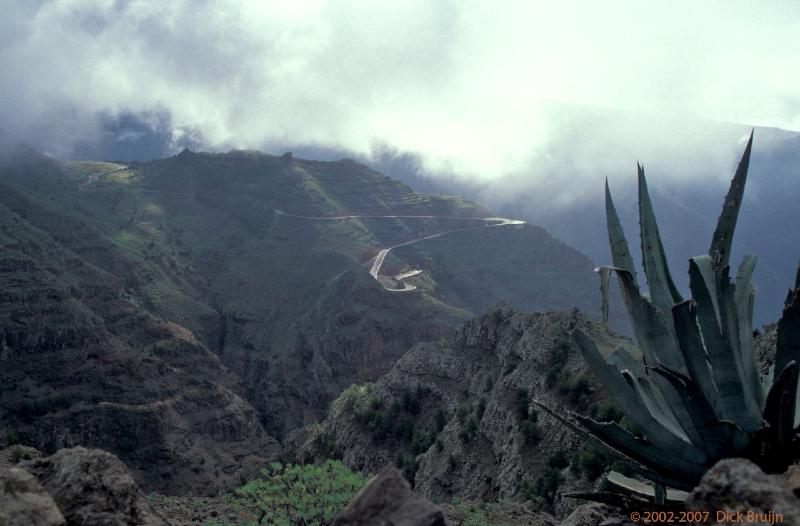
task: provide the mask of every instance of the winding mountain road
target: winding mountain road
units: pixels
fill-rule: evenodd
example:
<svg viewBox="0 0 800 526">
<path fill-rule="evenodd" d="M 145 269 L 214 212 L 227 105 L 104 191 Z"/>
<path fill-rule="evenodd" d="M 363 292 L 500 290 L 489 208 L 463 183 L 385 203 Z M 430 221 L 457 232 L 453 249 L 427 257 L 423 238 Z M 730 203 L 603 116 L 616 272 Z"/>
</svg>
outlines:
<svg viewBox="0 0 800 526">
<path fill-rule="evenodd" d="M 288 213 L 279 209 L 272 209 L 276 214 L 288 217 L 310 220 L 338 220 L 368 218 L 375 218 L 430 219 L 437 219 L 470 220 L 479 221 L 483 224 L 474 226 L 448 230 L 418 238 L 385 248 L 380 249 L 374 260 L 370 269 L 369 274 L 383 286 L 385 290 L 392 292 L 409 292 L 415 290 L 417 286 L 404 282 L 405 279 L 421 274 L 423 270 L 415 269 L 388 278 L 403 284 L 403 288 L 390 288 L 380 278 L 380 271 L 386 258 L 391 250 L 423 241 L 440 237 L 448 234 L 470 230 L 500 226 L 525 224 L 525 221 L 496 217 L 487 218 L 481 217 L 461 217 L 426 215 L 384 215 L 362 214 L 351 214 L 335 216 L 307 216 Z"/>
<path fill-rule="evenodd" d="M 390 288 L 381 279 L 380 271 L 386 258 L 391 250 L 457 232 L 502 226 L 526 224 L 525 221 L 499 217 L 469 217 L 426 215 L 389 215 L 367 214 L 346 214 L 334 216 L 311 216 L 295 214 L 269 207 L 275 214 L 287 217 L 306 220 L 323 221 L 332 221 L 354 219 L 427 219 L 469 221 L 470 220 L 480 222 L 479 225 L 448 230 L 414 239 L 388 247 L 380 249 L 373 261 L 369 273 L 378 282 L 389 292 L 408 292 L 416 290 L 416 286 L 405 282 L 405 279 L 421 274 L 423 270 L 415 269 L 391 276 L 384 277 L 402 284 L 403 288 Z M 127 169 L 127 165 L 113 170 L 91 175 L 88 180 L 79 186 L 80 190 L 85 188 L 102 176 Z M 148 192 L 192 195 L 191 193 L 146 189 L 137 189 L 137 191 Z"/>
</svg>

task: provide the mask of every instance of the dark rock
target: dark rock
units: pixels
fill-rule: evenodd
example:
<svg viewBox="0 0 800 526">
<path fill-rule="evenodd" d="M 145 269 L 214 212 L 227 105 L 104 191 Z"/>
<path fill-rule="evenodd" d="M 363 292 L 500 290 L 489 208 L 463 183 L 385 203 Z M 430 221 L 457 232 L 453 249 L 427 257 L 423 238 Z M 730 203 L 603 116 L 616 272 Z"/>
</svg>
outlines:
<svg viewBox="0 0 800 526">
<path fill-rule="evenodd" d="M 699 484 L 691 493 L 687 501 L 687 509 L 694 511 L 711 511 L 710 521 L 724 524 L 733 522 L 748 523 L 780 523 L 787 526 L 800 524 L 800 501 L 786 484 L 782 476 L 765 474 L 758 466 L 746 459 L 726 459 L 719 462 L 704 475 Z M 723 513 L 733 514 L 722 518 Z M 777 513 L 783 517 L 778 519 Z"/>
<path fill-rule="evenodd" d="M 620 524 L 621 525 L 622 521 L 617 522 L 609 521 L 607 518 L 609 514 L 607 507 L 597 503 L 587 503 L 580 505 L 562 521 L 561 526 L 594 526 L 603 523 L 609 526 Z"/>
<path fill-rule="evenodd" d="M 796 497 L 800 498 L 800 463 L 792 466 L 788 469 L 784 475 L 786 482 L 786 486 L 793 492 Z"/>
<path fill-rule="evenodd" d="M 70 525 L 93 526 L 115 526 L 130 525 L 153 526 L 168 524 L 153 511 L 123 463 L 116 456 L 103 451 L 77 447 L 70 449 L 63 449 L 49 457 L 23 463 L 19 466 L 34 474 L 45 489 L 53 498 Z"/>
<path fill-rule="evenodd" d="M 66 524 L 64 517 L 51 497 L 45 491 L 35 477 L 25 470 L 18 468 L 0 468 L 0 526 L 13 526 L 17 525 L 38 526 L 61 526 Z"/>
<path fill-rule="evenodd" d="M 445 526 L 449 524 L 442 510 L 425 499 L 413 493 L 410 486 L 397 469 L 388 465 L 376 477 L 372 479 L 333 522 L 333 526 Z"/>
</svg>

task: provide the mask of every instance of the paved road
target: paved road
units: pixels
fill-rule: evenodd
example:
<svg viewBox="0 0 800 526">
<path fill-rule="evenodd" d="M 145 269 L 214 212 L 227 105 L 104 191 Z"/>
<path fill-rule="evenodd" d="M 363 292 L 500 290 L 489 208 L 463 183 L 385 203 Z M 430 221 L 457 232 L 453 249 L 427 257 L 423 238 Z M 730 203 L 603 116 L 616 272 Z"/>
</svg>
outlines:
<svg viewBox="0 0 800 526">
<path fill-rule="evenodd" d="M 374 261 L 370 271 L 371 276 L 380 282 L 379 277 L 381 268 L 389 252 L 394 249 L 422 241 L 437 238 L 452 233 L 491 227 L 526 224 L 524 221 L 505 218 L 493 217 L 495 218 L 458 218 L 463 219 L 477 220 L 484 223 L 476 226 L 449 230 L 415 239 L 386 248 L 380 250 Z M 394 276 L 395 280 L 403 284 L 403 288 L 399 289 L 390 288 L 384 285 L 384 289 L 393 292 L 407 292 L 415 290 L 416 287 L 402 280 L 419 274 L 424 271 L 416 269 Z M 372 217 L 415 217 L 440 218 L 437 216 L 369 216 Z"/>
<path fill-rule="evenodd" d="M 394 249 L 415 243 L 440 237 L 448 234 L 476 229 L 512 225 L 518 225 L 525 224 L 525 221 L 498 217 L 464 217 L 425 215 L 388 215 L 366 214 L 351 214 L 332 216 L 308 216 L 289 213 L 280 209 L 270 208 L 274 213 L 287 217 L 308 220 L 330 221 L 365 218 L 422 219 L 453 220 L 473 220 L 481 223 L 475 226 L 448 230 L 418 238 L 385 248 L 380 249 L 374 260 L 370 269 L 369 274 L 381 284 L 385 290 L 392 292 L 409 292 L 415 290 L 416 286 L 403 281 L 408 278 L 420 274 L 423 270 L 415 269 L 387 278 L 392 279 L 396 282 L 402 283 L 403 288 L 395 288 L 387 287 L 380 279 L 380 270 L 389 252 Z M 101 176 L 124 170 L 127 166 L 90 176 L 91 181 L 84 182 L 79 188 L 83 188 Z M 137 191 L 147 192 L 192 195 L 191 193 L 183 192 L 142 189 L 137 189 Z"/>
</svg>

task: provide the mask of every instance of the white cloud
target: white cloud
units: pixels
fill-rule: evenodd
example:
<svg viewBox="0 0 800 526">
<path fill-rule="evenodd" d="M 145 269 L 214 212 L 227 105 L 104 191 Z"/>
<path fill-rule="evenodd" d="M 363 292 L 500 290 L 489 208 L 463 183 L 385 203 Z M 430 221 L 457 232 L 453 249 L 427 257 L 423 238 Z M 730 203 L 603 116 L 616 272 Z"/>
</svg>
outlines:
<svg viewBox="0 0 800 526">
<path fill-rule="evenodd" d="M 704 131 L 678 126 L 658 129 L 656 122 L 606 122 L 606 118 L 555 113 L 549 99 L 656 114 L 671 126 L 689 117 L 800 129 L 800 70 L 796 66 L 800 4 L 793 2 L 606 2 L 354 1 L 263 1 L 55 0 L 38 4 L 4 0 L 0 28 L 0 124 L 23 136 L 44 135 L 58 142 L 93 133 L 97 113 L 168 113 L 177 133 L 198 129 L 209 148 L 257 147 L 272 143 L 314 143 L 368 153 L 375 144 L 388 144 L 400 150 L 419 152 L 430 169 L 448 168 L 471 177 L 492 178 L 529 170 L 532 161 L 555 146 L 574 148 L 575 174 L 596 168 L 597 155 L 629 164 L 634 151 L 651 161 L 662 150 L 665 156 L 690 143 L 703 148 L 723 135 L 727 140 L 741 133 L 722 127 Z"/>
</svg>

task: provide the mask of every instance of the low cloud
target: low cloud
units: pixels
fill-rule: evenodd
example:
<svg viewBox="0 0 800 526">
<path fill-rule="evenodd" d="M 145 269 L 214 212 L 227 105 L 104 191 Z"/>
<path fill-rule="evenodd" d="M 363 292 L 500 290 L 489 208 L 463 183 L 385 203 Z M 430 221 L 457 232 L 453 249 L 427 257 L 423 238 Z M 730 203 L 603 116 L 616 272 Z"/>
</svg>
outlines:
<svg viewBox="0 0 800 526">
<path fill-rule="evenodd" d="M 256 148 L 281 144 L 312 144 L 369 155 L 386 147 L 418 154 L 429 173 L 450 173 L 485 183 L 522 177 L 564 190 L 564 173 L 574 178 L 632 167 L 636 159 L 658 166 L 661 156 L 682 155 L 727 169 L 743 135 L 741 128 L 707 122 L 732 122 L 800 129 L 800 71 L 796 67 L 796 30 L 800 9 L 795 2 L 748 3 L 744 2 L 506 2 L 499 5 L 476 1 L 254 1 L 63 0 L 28 2 L 4 2 L 0 34 L 0 126 L 59 155 L 75 154 L 75 145 L 103 139 L 103 123 L 118 116 L 159 116 L 153 124 L 175 148 L 187 137 L 209 149 Z M 694 171 L 677 169 L 667 177 L 689 177 Z M 575 193 L 561 191 L 557 199 L 574 199 Z M 568 159 L 572 166 L 551 166 Z"/>
</svg>

